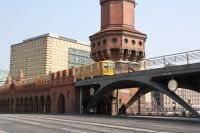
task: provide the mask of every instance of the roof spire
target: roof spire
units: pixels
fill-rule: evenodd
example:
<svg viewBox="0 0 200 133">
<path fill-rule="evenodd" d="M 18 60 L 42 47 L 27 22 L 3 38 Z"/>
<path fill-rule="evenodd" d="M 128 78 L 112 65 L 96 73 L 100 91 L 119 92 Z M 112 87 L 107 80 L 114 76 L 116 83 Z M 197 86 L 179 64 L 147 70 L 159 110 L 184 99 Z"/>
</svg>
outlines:
<svg viewBox="0 0 200 133">
<path fill-rule="evenodd" d="M 12 78 L 10 74 L 10 72 L 7 77 L 7 79 L 5 83 L 6 84 L 11 84 L 12 82 Z"/>
<path fill-rule="evenodd" d="M 22 69 L 21 70 L 16 81 L 23 81 L 24 79 L 24 77 Z"/>
</svg>

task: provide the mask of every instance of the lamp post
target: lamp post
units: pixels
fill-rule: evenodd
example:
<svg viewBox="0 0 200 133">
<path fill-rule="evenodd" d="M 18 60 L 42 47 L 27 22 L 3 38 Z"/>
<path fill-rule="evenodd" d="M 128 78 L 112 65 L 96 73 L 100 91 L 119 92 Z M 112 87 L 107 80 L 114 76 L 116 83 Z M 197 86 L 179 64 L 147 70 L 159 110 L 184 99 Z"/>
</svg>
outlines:
<svg viewBox="0 0 200 133">
<path fill-rule="evenodd" d="M 173 110 L 175 116 L 176 105 L 175 101 L 174 103 L 173 101 Z"/>
</svg>

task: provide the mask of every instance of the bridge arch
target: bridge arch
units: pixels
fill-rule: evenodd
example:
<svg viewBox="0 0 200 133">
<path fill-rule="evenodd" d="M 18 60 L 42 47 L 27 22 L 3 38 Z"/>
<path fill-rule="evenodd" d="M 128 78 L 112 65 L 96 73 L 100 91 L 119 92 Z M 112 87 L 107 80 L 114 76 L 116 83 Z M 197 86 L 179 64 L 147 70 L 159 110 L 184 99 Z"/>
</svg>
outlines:
<svg viewBox="0 0 200 133">
<path fill-rule="evenodd" d="M 23 99 L 24 98 L 20 98 L 20 104 L 19 109 L 19 113 L 23 113 L 23 111 L 24 105 L 22 104 L 24 104 Z"/>
<path fill-rule="evenodd" d="M 114 89 L 132 88 L 136 87 L 141 88 L 139 87 L 146 88 L 151 88 L 152 90 L 156 90 L 168 96 L 178 103 L 193 114 L 194 115 L 200 118 L 199 114 L 189 105 L 186 102 L 173 92 L 168 89 L 166 85 L 164 85 L 161 83 L 154 81 L 153 81 L 149 78 L 145 77 L 140 79 L 138 78 L 133 79 L 129 77 L 123 77 L 119 79 L 117 77 L 116 79 L 112 81 L 102 82 L 100 83 L 100 87 L 93 98 L 91 100 L 84 110 L 83 109 L 83 113 L 87 113 L 89 110 L 90 109 L 107 93 L 116 90 Z"/>
<path fill-rule="evenodd" d="M 29 99 L 29 107 L 28 111 L 29 113 L 33 113 L 33 98 L 31 96 Z"/>
<path fill-rule="evenodd" d="M 65 97 L 63 93 L 62 92 L 59 96 L 58 101 L 58 113 L 65 113 Z"/>
<path fill-rule="evenodd" d="M 1 108 L 0 110 L 3 114 L 4 103 L 3 99 L 1 99 Z"/>
<path fill-rule="evenodd" d="M 20 101 L 18 97 L 16 100 L 16 113 L 17 113 L 21 112 L 19 111 L 20 107 Z"/>
<path fill-rule="evenodd" d="M 24 113 L 28 113 L 28 99 L 29 98 L 25 97 L 24 104 Z"/>
<path fill-rule="evenodd" d="M 40 97 L 39 106 L 39 113 L 44 113 L 45 111 L 45 101 L 44 96 L 42 96 Z"/>
<path fill-rule="evenodd" d="M 48 95 L 46 98 L 46 113 L 51 113 L 51 97 Z"/>
<path fill-rule="evenodd" d="M 15 108 L 14 103 L 14 99 L 12 97 L 11 102 L 11 106 L 10 110 L 11 108 L 10 112 L 13 113 L 14 113 Z"/>
<path fill-rule="evenodd" d="M 39 105 L 38 101 L 38 97 L 36 96 L 35 95 L 34 102 L 34 108 L 33 106 L 34 113 L 38 113 L 38 103 Z"/>
<path fill-rule="evenodd" d="M 7 107 L 7 102 L 5 98 L 3 104 L 4 105 L 3 112 L 6 113 Z"/>
<path fill-rule="evenodd" d="M 6 113 L 9 113 L 10 111 L 10 101 L 9 97 L 6 101 Z"/>
</svg>

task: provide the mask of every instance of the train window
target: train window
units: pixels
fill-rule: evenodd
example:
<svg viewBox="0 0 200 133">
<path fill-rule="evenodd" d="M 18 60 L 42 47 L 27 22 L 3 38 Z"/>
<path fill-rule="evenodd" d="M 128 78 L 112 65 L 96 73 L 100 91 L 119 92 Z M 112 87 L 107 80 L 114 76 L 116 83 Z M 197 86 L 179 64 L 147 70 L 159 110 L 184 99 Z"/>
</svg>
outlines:
<svg viewBox="0 0 200 133">
<path fill-rule="evenodd" d="M 79 68 L 75 69 L 75 75 L 78 75 L 79 73 L 78 69 Z"/>
<path fill-rule="evenodd" d="M 104 68 L 102 66 L 103 64 L 101 63 L 103 62 L 99 63 L 99 69 L 100 69 Z"/>
<path fill-rule="evenodd" d="M 80 69 L 80 73 L 84 73 L 84 67 L 81 67 Z"/>
<path fill-rule="evenodd" d="M 85 72 L 90 72 L 91 70 L 91 66 L 89 65 L 90 66 L 85 66 Z"/>
<path fill-rule="evenodd" d="M 97 70 L 97 63 L 96 63 L 94 64 L 93 65 L 93 70 Z"/>
<path fill-rule="evenodd" d="M 108 63 L 108 68 L 114 68 L 115 66 L 115 64 L 113 63 Z"/>
<path fill-rule="evenodd" d="M 105 63 L 104 66 L 104 68 L 108 68 L 108 63 Z"/>
</svg>

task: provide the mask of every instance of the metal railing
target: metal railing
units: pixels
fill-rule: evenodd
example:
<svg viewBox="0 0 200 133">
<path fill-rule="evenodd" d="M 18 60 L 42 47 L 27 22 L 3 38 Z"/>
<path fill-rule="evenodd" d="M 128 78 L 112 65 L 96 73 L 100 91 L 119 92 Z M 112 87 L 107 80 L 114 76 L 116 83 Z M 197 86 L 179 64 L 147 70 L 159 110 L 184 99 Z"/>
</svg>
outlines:
<svg viewBox="0 0 200 133">
<path fill-rule="evenodd" d="M 195 51 L 191 51 L 180 53 L 168 55 L 157 57 L 145 59 L 139 62 L 140 63 L 128 62 L 121 62 L 117 67 L 121 69 L 121 68 L 125 68 L 122 70 L 118 70 L 118 73 L 115 74 L 126 73 L 132 72 L 130 70 L 140 71 L 145 70 L 149 70 L 153 69 L 162 68 L 173 66 L 185 65 L 189 64 L 200 63 L 200 50 L 193 50 Z"/>
<path fill-rule="evenodd" d="M 191 51 L 180 53 L 174 54 L 163 56 L 157 57 L 146 59 L 139 64 L 142 64 L 145 69 L 154 69 L 158 68 L 174 66 L 190 64 L 199 63 L 200 61 L 200 50 L 194 50 L 196 51 Z"/>
</svg>

